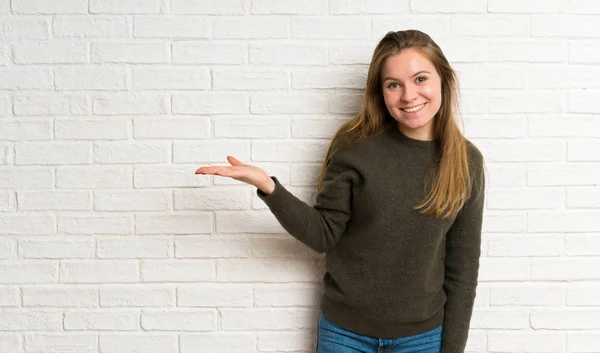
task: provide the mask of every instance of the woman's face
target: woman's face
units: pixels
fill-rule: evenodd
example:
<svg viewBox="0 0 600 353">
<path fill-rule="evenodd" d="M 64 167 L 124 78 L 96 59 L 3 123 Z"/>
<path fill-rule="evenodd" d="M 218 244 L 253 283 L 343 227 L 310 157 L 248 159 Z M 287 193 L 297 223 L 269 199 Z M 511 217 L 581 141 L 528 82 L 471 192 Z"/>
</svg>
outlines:
<svg viewBox="0 0 600 353">
<path fill-rule="evenodd" d="M 433 140 L 433 118 L 440 109 L 442 97 L 441 90 L 441 79 L 432 63 L 417 50 L 411 48 L 402 50 L 399 54 L 389 56 L 384 62 L 382 69 L 382 88 L 385 104 L 392 117 L 397 121 L 400 129 L 410 137 L 423 140 Z"/>
</svg>

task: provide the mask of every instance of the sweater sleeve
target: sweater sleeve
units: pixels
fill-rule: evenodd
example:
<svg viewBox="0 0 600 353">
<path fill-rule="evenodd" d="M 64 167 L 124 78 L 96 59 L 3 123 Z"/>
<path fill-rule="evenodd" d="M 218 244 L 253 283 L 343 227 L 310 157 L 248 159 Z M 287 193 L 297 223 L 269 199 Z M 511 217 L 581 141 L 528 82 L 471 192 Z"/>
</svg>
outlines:
<svg viewBox="0 0 600 353">
<path fill-rule="evenodd" d="M 446 295 L 445 311 L 443 324 L 442 345 L 441 353 L 463 353 L 465 349 L 476 292 L 481 242 L 482 219 L 484 206 L 485 182 L 483 158 L 477 149 L 473 187 L 470 197 L 461 210 L 446 235 L 446 247 L 444 288 Z"/>
<path fill-rule="evenodd" d="M 318 253 L 326 253 L 334 247 L 344 232 L 347 223 L 351 217 L 352 189 L 359 176 L 358 172 L 351 165 L 350 161 L 342 156 L 344 150 L 333 154 L 328 163 L 325 171 L 322 190 L 317 194 L 314 207 L 309 205 L 292 194 L 280 183 L 276 177 L 271 176 L 275 183 L 275 188 L 272 193 L 267 195 L 258 188 L 256 193 L 267 205 L 278 221 L 288 233 Z"/>
</svg>

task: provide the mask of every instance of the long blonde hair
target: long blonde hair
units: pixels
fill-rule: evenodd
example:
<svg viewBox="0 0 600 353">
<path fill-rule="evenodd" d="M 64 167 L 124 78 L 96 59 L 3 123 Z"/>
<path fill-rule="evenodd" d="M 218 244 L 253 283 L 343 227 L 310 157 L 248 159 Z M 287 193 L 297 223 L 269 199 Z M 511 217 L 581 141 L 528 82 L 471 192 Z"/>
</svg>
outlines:
<svg viewBox="0 0 600 353">
<path fill-rule="evenodd" d="M 318 183 L 318 191 L 322 190 L 325 172 L 328 162 L 332 155 L 361 141 L 370 136 L 380 133 L 385 124 L 394 119 L 388 113 L 383 98 L 381 76 L 381 72 L 385 59 L 408 48 L 414 48 L 430 60 L 441 78 L 442 102 L 433 122 L 433 135 L 439 146 L 438 158 L 425 182 L 427 197 L 414 207 L 422 214 L 432 214 L 440 218 L 454 217 L 460 210 L 468 198 L 471 185 L 467 149 L 467 140 L 460 131 L 455 119 L 459 118 L 459 109 L 458 105 L 459 89 L 457 77 L 440 48 L 429 35 L 417 30 L 406 30 L 387 33 L 376 46 L 369 66 L 364 97 L 360 111 L 353 119 L 343 124 L 334 135 L 331 141 L 321 168 Z M 344 134 L 344 143 L 334 151 L 331 150 L 337 138 Z"/>
</svg>

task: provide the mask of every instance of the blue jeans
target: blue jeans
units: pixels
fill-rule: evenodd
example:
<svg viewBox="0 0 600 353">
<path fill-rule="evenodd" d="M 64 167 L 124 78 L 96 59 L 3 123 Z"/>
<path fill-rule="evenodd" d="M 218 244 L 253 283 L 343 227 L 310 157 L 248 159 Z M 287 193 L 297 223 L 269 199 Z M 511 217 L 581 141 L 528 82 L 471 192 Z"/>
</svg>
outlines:
<svg viewBox="0 0 600 353">
<path fill-rule="evenodd" d="M 440 353 L 441 349 L 442 325 L 430 331 L 411 336 L 399 338 L 377 338 L 358 334 L 344 329 L 336 325 L 330 321 L 320 312 L 318 320 L 318 331 L 316 353 L 408 353 Z"/>
</svg>

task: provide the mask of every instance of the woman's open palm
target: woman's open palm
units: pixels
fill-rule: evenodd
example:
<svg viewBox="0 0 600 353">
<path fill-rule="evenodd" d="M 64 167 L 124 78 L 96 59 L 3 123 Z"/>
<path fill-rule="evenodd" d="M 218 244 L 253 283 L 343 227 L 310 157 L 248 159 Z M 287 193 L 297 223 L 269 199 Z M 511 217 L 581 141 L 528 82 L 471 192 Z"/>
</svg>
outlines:
<svg viewBox="0 0 600 353">
<path fill-rule="evenodd" d="M 231 166 L 214 166 L 202 167 L 196 170 L 195 174 L 209 174 L 232 178 L 254 186 L 258 188 L 263 189 L 271 181 L 269 176 L 263 169 L 247 164 L 242 163 L 237 159 L 231 156 L 227 156 L 227 159 Z"/>
</svg>

